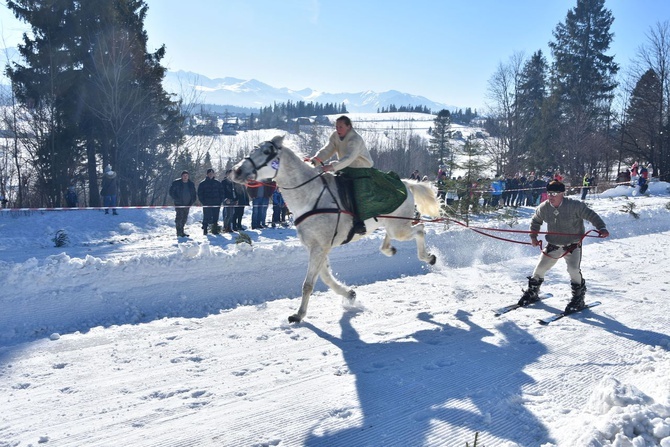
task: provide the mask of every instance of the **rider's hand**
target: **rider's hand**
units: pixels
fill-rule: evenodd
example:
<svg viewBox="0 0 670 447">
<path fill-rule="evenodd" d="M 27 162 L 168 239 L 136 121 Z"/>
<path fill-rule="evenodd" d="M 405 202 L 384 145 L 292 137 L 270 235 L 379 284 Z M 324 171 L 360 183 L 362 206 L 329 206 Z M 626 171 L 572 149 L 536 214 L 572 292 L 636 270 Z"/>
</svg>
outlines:
<svg viewBox="0 0 670 447">
<path fill-rule="evenodd" d="M 324 164 L 320 159 L 316 157 L 311 157 L 313 158 L 309 158 L 308 161 L 313 164 L 312 165 L 316 167 L 324 165 Z"/>
<path fill-rule="evenodd" d="M 538 239 L 533 237 L 531 239 L 531 244 L 534 248 L 535 247 L 539 245 L 540 245 L 540 243 Z"/>
<path fill-rule="evenodd" d="M 325 165 L 321 166 L 321 171 L 324 172 L 333 172 L 334 170 L 333 166 L 329 164 L 330 165 Z"/>
<path fill-rule="evenodd" d="M 603 238 L 607 238 L 610 234 L 608 230 L 607 229 L 603 229 L 598 231 L 599 235 L 598 237 Z"/>
</svg>

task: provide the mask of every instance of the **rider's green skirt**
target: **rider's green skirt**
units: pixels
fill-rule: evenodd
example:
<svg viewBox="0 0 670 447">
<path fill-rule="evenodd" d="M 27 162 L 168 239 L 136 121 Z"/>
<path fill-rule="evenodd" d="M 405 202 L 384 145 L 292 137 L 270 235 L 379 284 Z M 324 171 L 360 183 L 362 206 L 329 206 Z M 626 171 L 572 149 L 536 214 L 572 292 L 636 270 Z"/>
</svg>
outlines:
<svg viewBox="0 0 670 447">
<path fill-rule="evenodd" d="M 339 171 L 344 175 L 353 180 L 353 189 L 358 215 L 363 220 L 382 215 L 389 214 L 399 207 L 407 199 L 407 190 L 397 173 L 392 171 L 384 172 L 374 168 L 351 168 L 347 167 Z"/>
</svg>

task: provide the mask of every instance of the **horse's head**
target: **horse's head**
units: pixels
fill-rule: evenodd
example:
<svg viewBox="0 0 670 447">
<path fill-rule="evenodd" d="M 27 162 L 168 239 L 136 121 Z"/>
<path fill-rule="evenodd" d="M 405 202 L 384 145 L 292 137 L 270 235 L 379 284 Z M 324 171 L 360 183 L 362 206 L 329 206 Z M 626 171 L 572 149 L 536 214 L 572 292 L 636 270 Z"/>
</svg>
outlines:
<svg viewBox="0 0 670 447">
<path fill-rule="evenodd" d="M 250 154 L 235 165 L 232 170 L 231 179 L 238 183 L 244 183 L 250 180 L 254 180 L 274 177 L 279 165 L 278 160 L 283 144 L 283 136 L 276 136 L 268 141 L 262 142 L 253 149 Z"/>
</svg>

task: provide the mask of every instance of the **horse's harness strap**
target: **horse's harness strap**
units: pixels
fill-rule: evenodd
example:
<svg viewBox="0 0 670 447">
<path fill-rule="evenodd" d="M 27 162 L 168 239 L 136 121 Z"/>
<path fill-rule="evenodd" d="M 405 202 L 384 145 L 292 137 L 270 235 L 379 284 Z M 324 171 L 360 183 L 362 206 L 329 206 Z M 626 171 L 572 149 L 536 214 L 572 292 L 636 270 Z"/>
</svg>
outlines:
<svg viewBox="0 0 670 447">
<path fill-rule="evenodd" d="M 339 226 L 339 220 L 342 213 L 354 215 L 352 213 L 342 209 L 339 204 L 337 198 L 329 186 L 325 178 L 321 177 L 323 188 L 319 196 L 315 202 L 313 209 L 303 214 L 294 220 L 294 225 L 298 226 L 303 221 L 307 218 L 319 214 L 338 214 L 338 219 L 332 239 L 331 244 L 333 243 L 337 235 L 337 229 Z M 334 202 L 337 206 L 337 208 L 318 208 L 317 206 L 323 195 L 327 190 Z M 349 241 L 348 239 L 345 243 Z"/>
<path fill-rule="evenodd" d="M 319 214 L 337 214 L 343 211 L 338 208 L 326 208 L 322 209 L 313 209 L 303 214 L 293 221 L 295 226 L 298 225 L 307 218 Z"/>
</svg>

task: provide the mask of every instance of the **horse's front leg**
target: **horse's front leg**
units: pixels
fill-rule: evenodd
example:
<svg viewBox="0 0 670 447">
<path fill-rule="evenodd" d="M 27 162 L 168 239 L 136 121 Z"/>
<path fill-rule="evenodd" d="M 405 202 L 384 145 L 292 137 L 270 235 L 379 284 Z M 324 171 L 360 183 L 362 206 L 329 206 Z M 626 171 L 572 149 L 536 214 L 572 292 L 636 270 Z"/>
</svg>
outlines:
<svg viewBox="0 0 670 447">
<path fill-rule="evenodd" d="M 319 274 L 324 266 L 327 262 L 327 253 L 321 247 L 311 248 L 309 255 L 309 263 L 306 276 L 302 288 L 302 299 L 300 307 L 297 313 L 291 315 L 288 319 L 290 323 L 299 323 L 305 317 L 310 297 Z"/>
</svg>

